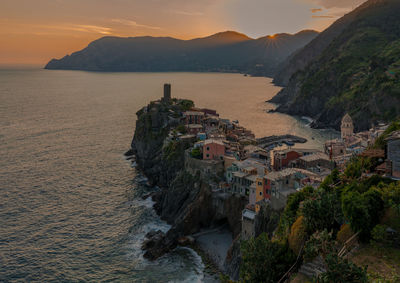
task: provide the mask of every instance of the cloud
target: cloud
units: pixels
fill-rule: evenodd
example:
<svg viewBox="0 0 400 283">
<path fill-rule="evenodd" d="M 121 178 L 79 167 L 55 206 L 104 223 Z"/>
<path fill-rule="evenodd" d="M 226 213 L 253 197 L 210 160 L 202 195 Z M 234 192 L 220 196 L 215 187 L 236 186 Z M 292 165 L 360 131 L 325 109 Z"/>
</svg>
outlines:
<svg viewBox="0 0 400 283">
<path fill-rule="evenodd" d="M 337 16 L 329 15 L 312 15 L 312 18 L 337 18 Z"/>
<path fill-rule="evenodd" d="M 178 10 L 169 10 L 170 13 L 181 15 L 190 16 L 203 16 L 204 14 L 205 13 L 197 12 L 193 12 Z"/>
<path fill-rule="evenodd" d="M 67 29 L 79 31 L 84 32 L 90 32 L 99 33 L 105 35 L 111 34 L 112 30 L 111 28 L 93 25 L 74 25 L 70 27 L 64 27 Z"/>
<path fill-rule="evenodd" d="M 315 13 L 320 12 L 324 10 L 321 8 L 314 8 L 309 10 L 313 13 Z"/>
<path fill-rule="evenodd" d="M 135 21 L 124 19 L 112 19 L 111 21 L 115 23 L 122 24 L 120 25 L 125 25 L 135 27 L 150 29 L 157 30 L 161 30 L 161 27 L 145 25 L 144 24 L 140 24 Z"/>
<path fill-rule="evenodd" d="M 328 9 L 333 8 L 345 8 L 352 9 L 356 7 L 365 2 L 367 1 L 365 0 L 306 0 L 306 2 L 307 2 L 321 6 Z"/>
</svg>

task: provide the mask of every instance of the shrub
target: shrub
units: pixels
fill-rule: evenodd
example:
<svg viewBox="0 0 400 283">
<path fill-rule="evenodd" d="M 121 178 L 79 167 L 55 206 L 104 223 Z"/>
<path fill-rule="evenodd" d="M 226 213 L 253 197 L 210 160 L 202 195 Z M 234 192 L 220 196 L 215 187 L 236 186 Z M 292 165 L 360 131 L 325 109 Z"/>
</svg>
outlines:
<svg viewBox="0 0 400 283">
<path fill-rule="evenodd" d="M 287 203 L 283 213 L 280 219 L 278 230 L 278 234 L 286 237 L 289 232 L 289 230 L 292 225 L 295 221 L 297 216 L 297 212 L 299 208 L 301 202 L 305 200 L 306 198 L 312 194 L 314 189 L 310 186 L 304 188 L 300 191 L 293 194 L 289 195 Z"/>
<path fill-rule="evenodd" d="M 200 149 L 198 148 L 193 148 L 191 152 L 191 156 L 194 158 L 201 159 L 202 157 L 202 153 Z"/>
<path fill-rule="evenodd" d="M 194 107 L 194 102 L 190 100 L 184 99 L 180 99 L 177 104 L 181 109 L 182 111 L 186 111 Z"/>
<path fill-rule="evenodd" d="M 318 231 L 314 233 L 306 243 L 304 249 L 304 258 L 307 262 L 312 260 L 319 255 L 326 256 L 335 250 L 336 244 L 333 240 L 332 233 L 331 231 L 330 233 L 326 230 L 322 231 Z"/>
<path fill-rule="evenodd" d="M 296 254 L 298 254 L 304 242 L 306 235 L 304 219 L 303 215 L 297 218 L 297 219 L 293 224 L 291 228 L 290 234 L 288 238 L 288 241 L 290 249 Z"/>
<path fill-rule="evenodd" d="M 342 207 L 345 217 L 349 220 L 351 227 L 354 232 L 360 231 L 360 240 L 367 241 L 370 237 L 371 231 L 373 227 L 379 223 L 382 214 L 384 210 L 384 203 L 382 199 L 382 194 L 377 190 L 371 187 L 368 191 L 362 194 L 356 191 L 349 191 L 343 194 L 342 201 Z"/>
<path fill-rule="evenodd" d="M 371 233 L 371 237 L 374 242 L 377 243 L 386 243 L 387 239 L 387 233 L 386 231 L 388 227 L 385 225 L 376 225 L 373 229 Z"/>
<path fill-rule="evenodd" d="M 325 229 L 330 230 L 334 229 L 338 229 L 339 224 L 337 223 L 342 219 L 342 214 L 339 201 L 335 193 L 331 193 L 323 191 L 319 191 L 317 196 L 313 199 L 309 199 L 305 201 L 303 205 L 302 212 L 305 218 L 306 228 L 308 234 L 310 235 L 317 231 L 321 231 Z"/>
<path fill-rule="evenodd" d="M 178 133 L 186 134 L 187 130 L 185 126 L 184 125 L 180 125 L 176 127 L 176 131 L 180 132 Z"/>
<path fill-rule="evenodd" d="M 295 256 L 288 247 L 287 244 L 283 244 L 278 242 L 274 242 L 269 239 L 267 234 L 263 233 L 259 237 L 251 239 L 248 241 L 243 241 L 241 245 L 242 261 L 240 269 L 240 276 L 242 280 L 241 282 L 269 282 L 274 283 L 278 281 L 294 262 L 296 257 Z"/>
<path fill-rule="evenodd" d="M 343 196 L 342 203 L 342 207 L 345 217 L 349 220 L 352 230 L 356 232 L 361 231 L 360 235 L 360 239 L 366 241 L 369 237 L 370 232 L 371 226 L 370 228 L 371 219 L 369 214 L 367 205 L 361 195 L 357 192 L 348 192 Z"/>
<path fill-rule="evenodd" d="M 367 275 L 367 267 L 361 268 L 346 259 L 340 257 L 333 253 L 329 255 L 325 259 L 327 266 L 327 271 L 319 276 L 317 280 L 318 283 L 329 283 L 333 282 L 338 283 L 364 283 L 368 282 Z"/>
<path fill-rule="evenodd" d="M 343 224 L 337 235 L 337 241 L 342 244 L 343 244 L 354 235 L 354 233 L 349 224 Z"/>
</svg>

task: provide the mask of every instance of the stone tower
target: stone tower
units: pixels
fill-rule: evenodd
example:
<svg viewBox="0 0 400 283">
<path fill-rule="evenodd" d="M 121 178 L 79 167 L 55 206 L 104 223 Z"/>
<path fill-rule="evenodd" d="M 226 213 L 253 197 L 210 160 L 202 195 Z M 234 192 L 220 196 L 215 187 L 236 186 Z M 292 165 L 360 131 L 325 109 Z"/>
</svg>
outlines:
<svg viewBox="0 0 400 283">
<path fill-rule="evenodd" d="M 168 102 L 171 100 L 171 84 L 164 84 L 164 92 L 163 101 Z"/>
<path fill-rule="evenodd" d="M 352 119 L 348 113 L 346 113 L 342 119 L 341 124 L 341 136 L 343 140 L 350 138 L 354 133 L 354 127 Z"/>
</svg>

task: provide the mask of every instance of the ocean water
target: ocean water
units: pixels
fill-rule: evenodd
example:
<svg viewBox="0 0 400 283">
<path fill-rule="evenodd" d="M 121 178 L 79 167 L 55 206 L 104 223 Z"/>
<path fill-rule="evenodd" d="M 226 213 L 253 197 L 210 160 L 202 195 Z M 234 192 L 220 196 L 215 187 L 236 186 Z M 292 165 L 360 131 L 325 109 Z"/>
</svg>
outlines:
<svg viewBox="0 0 400 283">
<path fill-rule="evenodd" d="M 167 230 L 169 226 L 160 220 L 154 212 L 150 200 L 143 201 L 141 197 L 149 191 L 135 182 L 138 174 L 123 157 L 123 153 L 129 148 L 134 130 L 137 111 L 149 102 L 162 96 L 162 83 L 171 82 L 173 96 L 193 99 L 198 106 L 215 108 L 225 117 L 238 120 L 259 136 L 288 133 L 297 134 L 310 138 L 309 147 L 319 146 L 328 137 L 328 133 L 309 129 L 304 121 L 280 114 L 269 114 L 264 112 L 274 106 L 263 102 L 280 90 L 271 84 L 271 79 L 246 77 L 236 74 L 150 73 L 95 73 L 75 71 L 52 71 L 37 69 L 1 69 L 0 77 L 0 282 L 197 282 L 204 280 L 204 267 L 199 256 L 189 249 L 180 248 L 154 262 L 144 260 L 140 246 L 145 234 L 152 229 Z"/>
</svg>

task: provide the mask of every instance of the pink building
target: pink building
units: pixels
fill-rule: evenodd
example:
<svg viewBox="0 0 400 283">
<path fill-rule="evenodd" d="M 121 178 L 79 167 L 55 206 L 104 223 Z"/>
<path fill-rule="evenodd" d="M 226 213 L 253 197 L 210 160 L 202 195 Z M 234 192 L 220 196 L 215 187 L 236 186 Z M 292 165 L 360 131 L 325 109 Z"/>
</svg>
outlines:
<svg viewBox="0 0 400 283">
<path fill-rule="evenodd" d="M 203 151 L 203 159 L 205 160 L 209 160 L 218 159 L 222 160 L 225 153 L 225 146 L 223 142 L 219 140 L 215 140 L 209 139 L 204 142 Z"/>
</svg>

